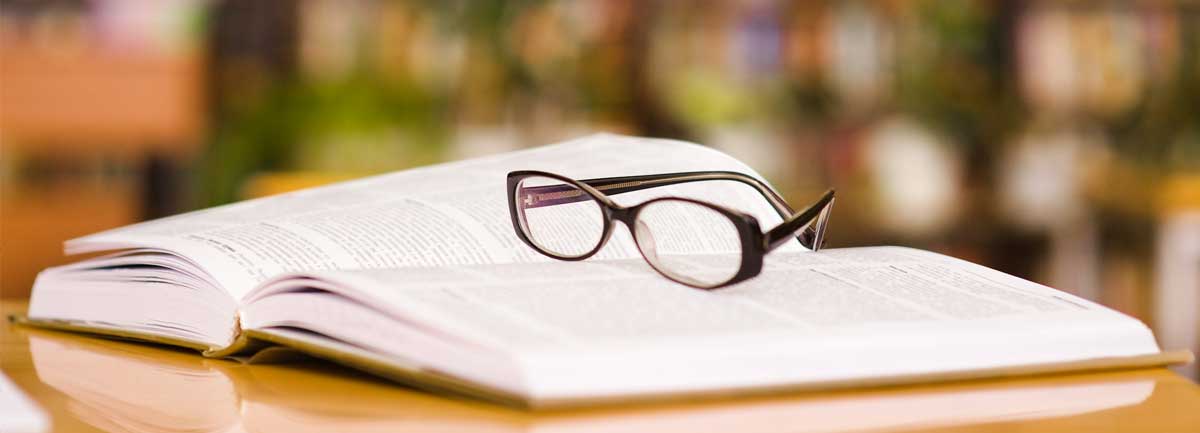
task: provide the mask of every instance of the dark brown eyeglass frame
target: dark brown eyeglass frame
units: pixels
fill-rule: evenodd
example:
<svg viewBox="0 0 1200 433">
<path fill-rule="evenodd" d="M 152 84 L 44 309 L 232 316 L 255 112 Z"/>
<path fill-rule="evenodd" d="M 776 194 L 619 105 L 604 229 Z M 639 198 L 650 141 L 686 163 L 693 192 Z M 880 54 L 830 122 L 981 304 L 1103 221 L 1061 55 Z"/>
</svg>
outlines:
<svg viewBox="0 0 1200 433">
<path fill-rule="evenodd" d="M 510 172 L 507 176 L 507 191 L 510 215 L 514 229 L 521 240 L 539 253 L 555 259 L 574 261 L 587 259 L 602 249 L 611 236 L 615 220 L 624 223 L 632 233 L 639 212 L 652 203 L 670 200 L 687 202 L 708 208 L 728 218 L 737 230 L 741 243 L 741 262 L 738 271 L 728 280 L 712 285 L 704 285 L 680 279 L 659 268 L 656 263 L 645 256 L 642 246 L 638 245 L 639 253 L 657 272 L 674 281 L 696 288 L 710 290 L 734 284 L 756 276 L 761 272 L 764 256 L 794 237 L 804 246 L 815 252 L 823 246 L 825 229 L 834 198 L 834 190 L 828 190 L 813 204 L 798 214 L 772 189 L 762 181 L 743 173 L 720 171 L 683 172 L 649 175 L 600 178 L 577 180 L 544 171 L 523 170 Z M 599 241 L 592 249 L 580 255 L 564 256 L 545 249 L 529 238 L 525 226 L 523 209 L 579 202 L 592 199 L 600 204 L 603 215 L 603 231 Z M 734 181 L 751 186 L 767 199 L 784 220 L 781 224 L 765 232 L 761 230 L 758 220 L 751 215 L 708 202 L 682 197 L 660 197 L 627 207 L 616 203 L 607 196 L 652 188 L 691 182 L 715 180 Z M 524 188 L 519 198 L 517 189 L 522 181 L 531 177 L 542 177 L 562 181 L 564 185 L 533 186 Z"/>
</svg>

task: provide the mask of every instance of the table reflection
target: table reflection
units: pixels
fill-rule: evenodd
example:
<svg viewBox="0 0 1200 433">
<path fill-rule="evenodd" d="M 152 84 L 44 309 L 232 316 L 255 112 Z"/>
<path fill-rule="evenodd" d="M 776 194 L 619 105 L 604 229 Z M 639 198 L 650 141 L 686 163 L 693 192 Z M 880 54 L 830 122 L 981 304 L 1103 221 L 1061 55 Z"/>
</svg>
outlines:
<svg viewBox="0 0 1200 433">
<path fill-rule="evenodd" d="M 797 394 L 762 398 L 546 412 L 529 412 L 423 393 L 290 353 L 276 352 L 270 364 L 204 359 L 191 353 L 138 344 L 94 339 L 48 331 L 28 330 L 29 350 L 39 379 L 69 397 L 68 409 L 74 416 L 102 430 L 114 432 L 288 432 L 519 431 L 576 432 L 637 430 L 662 432 L 731 431 L 887 431 L 958 426 L 1007 421 L 1060 418 L 1142 404 L 1156 392 L 1156 381 L 1150 378 L 1098 379 L 1094 375 L 1035 380 L 984 382 L 850 392 Z"/>
</svg>

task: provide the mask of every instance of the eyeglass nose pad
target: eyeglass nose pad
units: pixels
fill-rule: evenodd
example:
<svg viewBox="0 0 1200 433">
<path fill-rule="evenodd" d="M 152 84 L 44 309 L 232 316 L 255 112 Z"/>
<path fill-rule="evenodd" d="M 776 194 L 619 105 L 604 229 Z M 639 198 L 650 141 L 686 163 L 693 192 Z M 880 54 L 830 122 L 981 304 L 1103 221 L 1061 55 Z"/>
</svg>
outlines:
<svg viewBox="0 0 1200 433">
<path fill-rule="evenodd" d="M 656 251 L 657 244 L 649 227 L 643 221 L 639 220 L 635 222 L 635 240 L 639 248 L 646 258 L 656 263 L 658 262 L 657 249 Z"/>
</svg>

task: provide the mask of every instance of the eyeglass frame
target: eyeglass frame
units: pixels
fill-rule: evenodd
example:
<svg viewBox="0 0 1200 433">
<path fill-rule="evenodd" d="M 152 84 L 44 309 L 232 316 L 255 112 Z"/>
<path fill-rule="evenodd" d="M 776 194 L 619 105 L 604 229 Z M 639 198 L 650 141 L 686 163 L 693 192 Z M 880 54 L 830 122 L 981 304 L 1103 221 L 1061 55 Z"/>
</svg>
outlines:
<svg viewBox="0 0 1200 433">
<path fill-rule="evenodd" d="M 554 173 L 534 170 L 521 170 L 508 173 L 506 182 L 510 215 L 515 232 L 524 243 L 545 256 L 566 261 L 582 261 L 599 252 L 611 237 L 615 219 L 625 224 L 644 260 L 656 271 L 668 279 L 697 289 L 714 290 L 744 281 L 761 273 L 765 255 L 795 237 L 805 247 L 815 252 L 822 247 L 835 192 L 830 189 L 804 211 L 797 213 L 771 188 L 761 180 L 743 173 L 727 171 L 703 171 L 600 178 L 577 180 Z M 741 246 L 741 255 L 739 269 L 729 280 L 713 285 L 702 285 L 682 280 L 662 269 L 648 257 L 639 242 L 635 230 L 638 213 L 648 205 L 667 200 L 686 202 L 708 208 L 728 218 L 737 230 Z M 599 241 L 590 251 L 574 256 L 561 255 L 537 245 L 528 235 L 522 210 L 533 208 L 578 202 L 591 199 L 598 203 L 603 215 L 603 230 Z M 619 205 L 608 196 L 652 188 L 692 182 L 716 180 L 733 181 L 749 185 L 762 194 L 783 219 L 782 223 L 765 232 L 761 228 L 757 218 L 747 213 L 704 201 L 685 197 L 668 196 L 655 198 L 630 206 Z M 551 185 L 527 187 L 538 191 L 537 195 L 560 194 L 545 201 L 531 196 L 530 206 L 518 207 L 517 186 L 528 177 L 543 177 L 560 181 L 567 185 Z M 563 196 L 563 192 L 570 193 L 571 188 L 586 193 Z"/>
</svg>

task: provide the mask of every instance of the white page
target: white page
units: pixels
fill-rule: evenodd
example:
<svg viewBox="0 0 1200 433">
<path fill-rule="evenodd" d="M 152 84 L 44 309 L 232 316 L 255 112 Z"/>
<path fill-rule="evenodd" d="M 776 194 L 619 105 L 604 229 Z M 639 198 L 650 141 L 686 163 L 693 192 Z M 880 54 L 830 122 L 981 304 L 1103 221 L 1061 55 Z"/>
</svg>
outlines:
<svg viewBox="0 0 1200 433">
<path fill-rule="evenodd" d="M 311 377 L 303 387 L 292 387 L 271 375 L 231 374 L 232 370 L 216 369 L 195 358 L 178 358 L 172 362 L 138 357 L 139 351 L 122 351 L 114 346 L 85 346 L 38 335 L 30 335 L 31 358 L 39 379 L 71 399 L 72 414 L 97 428 L 134 425 L 177 431 L 186 426 L 188 431 L 444 432 L 481 430 L 571 433 L 618 431 L 675 432 L 720 431 L 778 431 L 780 426 L 803 426 L 804 431 L 837 432 L 945 427 L 1001 421 L 1031 420 L 1084 414 L 1142 403 L 1154 393 L 1155 381 L 1144 379 L 1114 381 L 1110 378 L 1047 385 L 1034 381 L 990 387 L 931 387 L 898 393 L 886 391 L 845 394 L 783 396 L 776 398 L 739 400 L 714 404 L 621 408 L 584 412 L 521 414 L 500 412 L 468 402 L 434 401 L 437 397 L 398 388 L 385 390 L 373 382 L 338 382 L 339 388 L 355 399 L 327 399 L 317 406 L 311 405 L 323 382 L 340 381 L 340 377 Z M 0 416 L 0 426 L 9 419 Z M 745 419 L 757 421 L 748 426 Z"/>
<path fill-rule="evenodd" d="M 153 247 L 174 251 L 197 262 L 236 298 L 271 276 L 292 271 L 502 263 L 547 260 L 519 242 L 512 228 L 506 203 L 505 174 L 516 169 L 546 170 L 580 179 L 585 178 L 708 170 L 737 171 L 759 176 L 745 165 L 717 151 L 689 143 L 599 134 L 551 146 L 405 171 L 224 206 L 120 228 L 68 241 L 68 252 L 84 252 L 116 248 Z M 743 210 L 759 218 L 765 228 L 782 220 L 754 189 L 732 182 L 701 182 L 614 196 L 621 204 L 666 194 L 702 197 Z M 639 256 L 622 227 L 597 258 L 626 258 Z"/>
<path fill-rule="evenodd" d="M 62 266 L 47 268 L 38 275 L 27 312 L 31 318 L 45 320 L 69 320 L 76 325 L 99 330 L 134 332 L 168 337 L 216 348 L 228 345 L 237 335 L 237 302 L 225 292 L 216 288 L 212 278 L 195 264 L 179 256 L 157 250 L 135 249 Z"/>
<path fill-rule="evenodd" d="M 524 367 L 527 392 L 537 398 L 573 398 L 795 384 L 1152 354 L 1160 352 L 1147 328 L 1138 321 L 1086 300 L 973 264 L 917 250 L 883 247 L 772 254 L 762 276 L 718 291 L 701 291 L 676 284 L 652 272 L 642 260 L 628 259 L 571 263 L 540 263 L 322 273 L 316 276 L 334 284 L 324 287 L 360 301 L 318 320 L 321 334 L 396 355 L 413 351 L 408 347 L 391 347 L 377 336 L 392 323 L 415 324 L 450 341 L 462 341 L 512 355 Z M 273 320 L 255 305 L 282 294 L 271 284 L 250 295 L 243 320 L 248 329 Z M 279 318 L 302 324 L 308 313 L 289 308 Z M 443 359 L 426 361 L 441 369 L 456 370 Z M 710 255 L 691 256 L 700 268 Z"/>
<path fill-rule="evenodd" d="M 431 325 L 447 325 L 500 347 L 515 343 L 510 338 L 592 345 L 609 340 L 668 338 L 782 330 L 811 334 L 831 333 L 840 329 L 927 325 L 931 323 L 1007 321 L 1012 317 L 1047 318 L 1082 315 L 1135 323 L 1131 318 L 1080 298 L 971 263 L 923 251 L 890 246 L 769 254 L 763 273 L 747 282 L 715 291 L 696 290 L 670 281 L 655 272 L 641 258 L 431 268 L 387 269 L 305 274 L 332 281 L 348 295 L 398 314 L 427 314 Z M 701 273 L 707 261 L 726 261 L 722 256 L 696 255 L 686 258 Z M 276 289 L 269 284 L 249 296 L 249 302 L 269 295 Z"/>
</svg>

